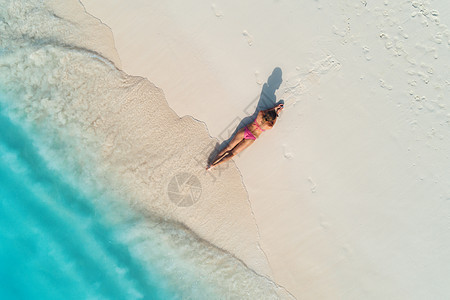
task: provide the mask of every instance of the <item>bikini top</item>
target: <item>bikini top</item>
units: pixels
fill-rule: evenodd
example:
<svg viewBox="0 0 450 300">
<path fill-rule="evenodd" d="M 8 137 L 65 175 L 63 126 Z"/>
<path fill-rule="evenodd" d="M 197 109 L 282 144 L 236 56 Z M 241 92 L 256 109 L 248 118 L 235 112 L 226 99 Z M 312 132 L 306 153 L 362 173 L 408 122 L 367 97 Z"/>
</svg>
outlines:
<svg viewBox="0 0 450 300">
<path fill-rule="evenodd" d="M 255 122 L 252 123 L 257 126 L 261 131 L 266 131 L 264 130 L 257 124 L 256 119 Z"/>
</svg>

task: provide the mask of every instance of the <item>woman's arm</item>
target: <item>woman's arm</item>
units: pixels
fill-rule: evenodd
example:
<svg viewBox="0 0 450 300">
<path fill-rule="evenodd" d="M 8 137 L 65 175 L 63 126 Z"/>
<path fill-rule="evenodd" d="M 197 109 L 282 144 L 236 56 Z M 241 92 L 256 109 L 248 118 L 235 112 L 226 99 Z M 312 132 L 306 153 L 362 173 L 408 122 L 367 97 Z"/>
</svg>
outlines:
<svg viewBox="0 0 450 300">
<path fill-rule="evenodd" d="M 275 107 L 259 112 L 265 113 L 269 111 L 274 110 L 278 117 L 278 114 L 279 110 L 282 110 L 284 106 L 283 104 L 281 104 L 274 106 Z"/>
</svg>

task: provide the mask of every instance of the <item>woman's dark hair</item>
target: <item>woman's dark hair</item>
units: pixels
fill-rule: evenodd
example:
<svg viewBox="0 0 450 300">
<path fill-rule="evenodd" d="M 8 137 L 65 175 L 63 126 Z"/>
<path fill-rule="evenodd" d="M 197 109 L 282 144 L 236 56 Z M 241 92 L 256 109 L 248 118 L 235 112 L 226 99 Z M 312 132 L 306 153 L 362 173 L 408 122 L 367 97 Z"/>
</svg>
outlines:
<svg viewBox="0 0 450 300">
<path fill-rule="evenodd" d="M 263 119 L 267 122 L 272 125 L 273 127 L 274 121 L 277 117 L 275 110 L 270 110 L 264 113 L 266 114 L 263 115 Z"/>
</svg>

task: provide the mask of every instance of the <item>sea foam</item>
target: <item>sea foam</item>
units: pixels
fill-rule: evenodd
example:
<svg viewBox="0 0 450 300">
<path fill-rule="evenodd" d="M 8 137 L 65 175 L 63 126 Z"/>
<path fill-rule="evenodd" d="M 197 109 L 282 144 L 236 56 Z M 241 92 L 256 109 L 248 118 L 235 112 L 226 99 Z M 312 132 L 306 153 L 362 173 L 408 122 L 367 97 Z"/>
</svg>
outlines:
<svg viewBox="0 0 450 300">
<path fill-rule="evenodd" d="M 222 171 L 218 177 L 211 177 L 204 169 L 211 140 L 204 125 L 188 117 L 180 118 L 168 107 L 162 91 L 145 79 L 128 75 L 118 69 L 120 62 L 110 49 L 96 45 L 83 25 L 81 17 L 71 19 L 62 10 L 64 5 L 82 8 L 77 1 L 50 2 L 4 0 L 0 8 L 0 84 L 3 130 L 1 138 L 2 170 L 4 179 L 10 175 L 11 183 L 2 189 L 2 203 L 17 205 L 16 215 L 29 214 L 35 230 L 25 232 L 25 236 L 42 241 L 31 251 L 17 254 L 16 260 L 27 256 L 37 260 L 34 271 L 37 287 L 50 290 L 52 273 L 56 270 L 64 275 L 59 293 L 42 294 L 54 299 L 61 294 L 79 291 L 72 297 L 162 298 L 209 299 L 213 298 L 262 299 L 291 297 L 288 293 L 269 279 L 270 269 L 257 241 L 258 234 L 239 172 L 232 166 Z M 167 189 L 171 182 L 179 180 L 182 173 L 197 179 L 201 194 L 196 196 L 196 202 L 187 206 L 171 201 Z M 22 184 L 25 188 L 16 195 L 8 187 Z M 7 237 L 9 242 L 15 242 L 22 235 L 19 231 Z M 20 142 L 14 144 L 8 132 L 16 132 Z M 23 219 L 13 228 L 23 228 L 27 223 Z M 47 264 L 39 260 L 42 252 L 46 253 Z M 14 295 L 14 290 L 6 290 L 1 293 Z M 87 265 L 77 265 L 78 261 L 90 261 Z M 78 284 L 65 290 L 68 282 Z M 96 20 L 98 29 L 106 27 Z M 104 274 L 103 281 L 94 274 Z"/>
</svg>

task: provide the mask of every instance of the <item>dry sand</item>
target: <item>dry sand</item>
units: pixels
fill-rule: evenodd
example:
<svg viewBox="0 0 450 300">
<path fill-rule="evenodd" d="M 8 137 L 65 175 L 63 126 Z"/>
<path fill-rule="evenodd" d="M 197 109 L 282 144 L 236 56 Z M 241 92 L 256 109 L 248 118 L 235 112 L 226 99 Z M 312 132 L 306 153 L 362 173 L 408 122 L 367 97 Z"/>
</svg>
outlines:
<svg viewBox="0 0 450 300">
<path fill-rule="evenodd" d="M 450 9 L 446 1 L 399 2 L 389 1 L 335 1 L 331 3 L 320 1 L 247 1 L 243 2 L 215 1 L 131 1 L 81 0 L 87 11 L 111 27 L 124 72 L 129 74 L 143 76 L 163 89 L 170 107 L 180 116 L 189 115 L 205 123 L 211 136 L 226 140 L 239 121 L 253 113 L 260 97 L 267 102 L 284 99 L 286 108 L 274 129 L 262 135 L 258 141 L 234 160 L 243 177 L 260 237 L 260 244 L 268 259 L 271 277 L 300 299 L 442 299 L 450 296 L 448 284 L 450 251 L 450 138 L 450 112 L 448 106 L 450 91 L 450 36 L 449 25 Z M 276 67 L 281 68 L 283 83 L 276 89 L 277 76 L 269 77 Z"/>
</svg>

